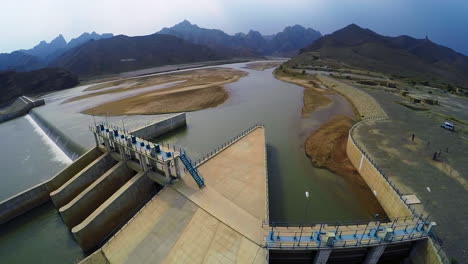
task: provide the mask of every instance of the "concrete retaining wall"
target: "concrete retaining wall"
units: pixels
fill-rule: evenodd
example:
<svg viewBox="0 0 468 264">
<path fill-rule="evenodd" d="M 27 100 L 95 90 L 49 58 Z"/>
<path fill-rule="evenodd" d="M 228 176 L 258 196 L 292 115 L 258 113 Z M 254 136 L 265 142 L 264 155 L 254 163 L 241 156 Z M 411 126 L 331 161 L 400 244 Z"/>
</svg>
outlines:
<svg viewBox="0 0 468 264">
<path fill-rule="evenodd" d="M 4 113 L 0 115 L 0 123 L 8 121 L 18 117 L 26 115 L 33 108 L 39 106 L 46 104 L 45 103 L 44 99 L 34 101 L 24 96 L 22 96 L 17 99 L 16 100 L 12 105 L 14 105 L 14 110 L 8 110 Z"/>
<path fill-rule="evenodd" d="M 433 243 L 431 239 L 427 239 L 416 242 L 410 256 L 411 262 L 411 263 L 416 264 L 436 264 L 443 263 L 443 262 L 437 252 Z"/>
<path fill-rule="evenodd" d="M 157 122 L 134 130 L 130 133 L 137 137 L 144 138 L 144 139 L 153 138 L 157 137 L 163 134 L 180 127 L 186 126 L 186 113 L 182 113 L 173 116 L 161 121 L 157 121 Z"/>
<path fill-rule="evenodd" d="M 25 191 L 5 200 L 0 203 L 0 224 L 3 224 L 16 217 L 27 212 L 32 209 L 47 202 L 50 198 L 49 193 L 44 183 L 42 183 Z"/>
<path fill-rule="evenodd" d="M 140 172 L 133 177 L 89 216 L 81 223 L 73 228 L 72 232 L 76 240 L 84 251 L 89 251 L 94 249 L 100 245 L 107 237 L 117 230 L 118 227 L 126 222 L 143 204 L 156 189 L 156 184 L 146 176 L 144 172 Z"/>
<path fill-rule="evenodd" d="M 77 159 L 71 164 L 57 174 L 51 179 L 45 183 L 49 192 L 53 192 L 69 180 L 84 168 L 104 153 L 97 147 L 94 147 L 81 156 Z"/>
<path fill-rule="evenodd" d="M 64 184 L 59 188 L 51 193 L 50 194 L 52 200 L 56 207 L 59 208 L 70 202 L 74 198 L 91 184 L 105 172 L 117 163 L 108 152 L 94 161 L 83 169 Z"/>
<path fill-rule="evenodd" d="M 67 204 L 60 208 L 59 210 L 66 225 L 70 228 L 74 227 L 80 223 L 104 202 L 130 179 L 137 173 L 127 167 L 125 162 L 121 161 L 105 173 Z"/>
<path fill-rule="evenodd" d="M 354 167 L 356 168 L 369 187 L 374 193 L 377 199 L 389 217 L 394 218 L 394 217 L 411 216 L 412 214 L 408 207 L 400 197 L 380 173 L 361 151 L 357 148 L 350 135 L 347 145 L 347 154 Z"/>
<path fill-rule="evenodd" d="M 20 215 L 21 215 L 50 200 L 49 193 L 55 190 L 98 157 L 103 153 L 97 148 L 93 148 L 87 152 L 74 162 L 51 178 L 51 179 L 37 185 L 16 195 L 6 199 L 0 203 L 0 224 L 2 224 Z"/>
</svg>

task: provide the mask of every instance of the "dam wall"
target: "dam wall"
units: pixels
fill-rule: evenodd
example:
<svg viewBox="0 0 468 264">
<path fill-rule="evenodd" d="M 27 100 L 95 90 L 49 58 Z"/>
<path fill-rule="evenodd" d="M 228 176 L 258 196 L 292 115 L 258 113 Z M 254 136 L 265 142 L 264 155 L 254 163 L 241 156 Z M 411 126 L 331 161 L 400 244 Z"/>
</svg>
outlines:
<svg viewBox="0 0 468 264">
<path fill-rule="evenodd" d="M 13 102 L 10 106 L 6 108 L 4 112 L 0 112 L 0 123 L 8 121 L 25 115 L 29 113 L 29 112 L 32 108 L 44 105 L 45 103 L 44 99 L 37 100 L 35 101 L 25 96 L 21 96 Z"/>
<path fill-rule="evenodd" d="M 379 202 L 387 214 L 390 218 L 407 217 L 414 217 L 415 212 L 410 209 L 403 199 L 398 189 L 388 181 L 384 173 L 377 165 L 357 143 L 352 135 L 353 131 L 364 120 L 355 124 L 350 130 L 346 149 L 347 155 L 353 165 L 358 171 L 369 187 L 373 192 Z M 427 238 L 413 243 L 413 244 L 409 257 L 412 263 L 419 264 L 430 264 L 447 263 L 441 259 L 440 248 L 437 250 L 431 238 Z"/>
<path fill-rule="evenodd" d="M 411 263 L 416 264 L 434 264 L 445 263 L 441 258 L 438 253 L 432 240 L 430 239 L 425 239 L 427 240 L 420 241 L 415 244 L 413 249 L 409 257 L 411 261 Z"/>
<path fill-rule="evenodd" d="M 14 218 L 25 213 L 34 208 L 45 203 L 50 200 L 49 193 L 45 184 L 46 183 L 41 183 L 12 197 L 5 200 L 0 203 L 0 225 L 5 223 Z"/>
<path fill-rule="evenodd" d="M 97 147 L 88 151 L 74 162 L 65 168 L 50 179 L 35 186 L 3 201 L 0 204 L 0 225 L 12 219 L 27 212 L 32 209 L 49 201 L 50 199 L 49 193 L 55 190 L 98 157 L 103 154 Z"/>
<path fill-rule="evenodd" d="M 161 121 L 156 122 L 134 130 L 130 132 L 134 136 L 145 139 L 158 137 L 163 134 L 173 130 L 177 128 L 186 126 L 186 113 L 181 113 L 176 115 L 175 115 Z"/>
<path fill-rule="evenodd" d="M 391 218 L 396 218 L 404 216 L 413 216 L 412 212 L 401 197 L 398 190 L 388 182 L 380 170 L 361 148 L 358 147 L 352 135 L 353 129 L 360 123 L 356 123 L 350 130 L 346 149 L 347 155 L 353 165 L 357 170 L 366 183 L 373 192 L 379 202 L 387 214 Z"/>
</svg>

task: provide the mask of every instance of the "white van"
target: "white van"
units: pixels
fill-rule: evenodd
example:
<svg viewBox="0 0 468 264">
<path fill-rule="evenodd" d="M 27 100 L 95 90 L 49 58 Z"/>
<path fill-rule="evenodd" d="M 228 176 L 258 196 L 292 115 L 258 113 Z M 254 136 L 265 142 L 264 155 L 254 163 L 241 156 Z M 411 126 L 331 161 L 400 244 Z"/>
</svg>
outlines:
<svg viewBox="0 0 468 264">
<path fill-rule="evenodd" d="M 441 127 L 451 131 L 455 131 L 454 125 L 452 123 L 448 122 L 444 122 L 441 126 Z"/>
</svg>

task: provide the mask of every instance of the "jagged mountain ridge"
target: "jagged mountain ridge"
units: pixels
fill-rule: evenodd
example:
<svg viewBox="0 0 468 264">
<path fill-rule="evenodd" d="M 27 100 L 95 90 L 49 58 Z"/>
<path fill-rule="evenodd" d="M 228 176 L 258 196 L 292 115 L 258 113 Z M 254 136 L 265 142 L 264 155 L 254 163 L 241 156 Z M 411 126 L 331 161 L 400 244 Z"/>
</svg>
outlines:
<svg viewBox="0 0 468 264">
<path fill-rule="evenodd" d="M 282 31 L 272 36 L 263 36 L 257 31 L 251 30 L 246 34 L 242 33 L 238 33 L 232 36 L 218 29 L 210 29 L 202 28 L 186 20 L 169 28 L 164 28 L 157 34 L 166 34 L 173 35 L 191 42 L 212 47 L 224 46 L 233 49 L 242 49 L 249 50 L 259 55 L 275 55 L 286 56 L 294 54 L 302 48 L 321 37 L 321 33 L 310 28 L 305 28 L 299 25 L 287 27 Z"/>
<path fill-rule="evenodd" d="M 68 44 L 61 34 L 49 43 L 42 41 L 32 49 L 15 51 L 11 53 L 4 53 L 0 54 L 0 71 L 8 70 L 25 71 L 29 71 L 46 67 L 50 62 L 68 50 L 78 46 L 86 42 L 94 39 L 95 40 L 105 38 L 113 37 L 113 34 L 109 33 L 97 34 L 96 32 L 88 33 L 85 32 L 78 37 L 73 39 Z"/>
<path fill-rule="evenodd" d="M 88 77 L 98 75 L 112 74 L 146 68 L 165 65 L 225 59 L 232 57 L 231 53 L 225 53 L 202 45 L 194 44 L 174 36 L 161 34 L 152 34 L 154 35 L 131 37 L 121 35 L 111 38 L 89 41 L 82 45 L 67 51 L 51 63 L 51 66 L 63 68 L 77 74 L 81 77 Z"/>
<path fill-rule="evenodd" d="M 449 48 L 437 44 L 427 39 L 418 39 L 407 36 L 390 37 L 380 35 L 369 29 L 365 29 L 354 24 L 352 24 L 344 28 L 336 31 L 317 40 L 308 46 L 301 50 L 301 54 L 291 60 L 291 64 L 307 64 L 313 62 L 312 56 L 317 56 L 342 62 L 352 66 L 379 71 L 400 76 L 413 76 L 427 80 L 437 80 L 466 86 L 468 82 L 468 57 Z"/>
</svg>

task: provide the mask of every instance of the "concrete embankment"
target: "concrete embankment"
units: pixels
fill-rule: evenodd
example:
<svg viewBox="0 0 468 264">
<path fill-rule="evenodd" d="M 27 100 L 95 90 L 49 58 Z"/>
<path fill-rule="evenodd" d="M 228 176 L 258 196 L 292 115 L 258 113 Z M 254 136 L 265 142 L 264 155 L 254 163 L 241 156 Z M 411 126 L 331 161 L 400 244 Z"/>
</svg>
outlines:
<svg viewBox="0 0 468 264">
<path fill-rule="evenodd" d="M 98 157 L 102 152 L 97 148 L 92 148 L 73 163 L 58 173 L 49 180 L 35 186 L 25 191 L 5 200 L 0 203 L 0 225 L 50 200 L 49 193 L 55 190 Z"/>
<path fill-rule="evenodd" d="M 132 131 L 131 134 L 137 137 L 144 138 L 154 138 L 173 130 L 177 128 L 186 126 L 186 113 L 182 113 L 170 117 L 161 121 L 156 122 L 152 124 L 146 125 L 144 127 L 138 128 Z"/>
<path fill-rule="evenodd" d="M 45 103 L 44 99 L 38 100 L 35 101 L 25 96 L 24 96 L 19 97 L 19 98 L 3 111 L 0 112 L 0 123 L 8 121 L 18 117 L 26 115 L 32 108 L 40 106 L 45 104 Z"/>
<path fill-rule="evenodd" d="M 382 207 L 390 218 L 406 216 L 411 216 L 412 214 L 408 207 L 404 202 L 399 195 L 388 182 L 379 170 L 367 156 L 360 149 L 354 139 L 352 134 L 353 128 L 351 128 L 349 134 L 346 148 L 346 152 L 349 159 L 366 183 L 373 192 Z M 356 88 L 329 77 L 317 75 L 318 79 L 325 85 L 343 95 L 352 102 L 362 119 L 366 120 L 385 119 L 389 117 L 373 97 L 362 91 Z"/>
<path fill-rule="evenodd" d="M 412 216 L 412 213 L 400 196 L 393 188 L 369 159 L 356 145 L 353 141 L 351 134 L 348 140 L 346 152 L 351 162 L 365 181 L 376 197 L 389 217 L 393 218 L 405 216 Z"/>
</svg>

